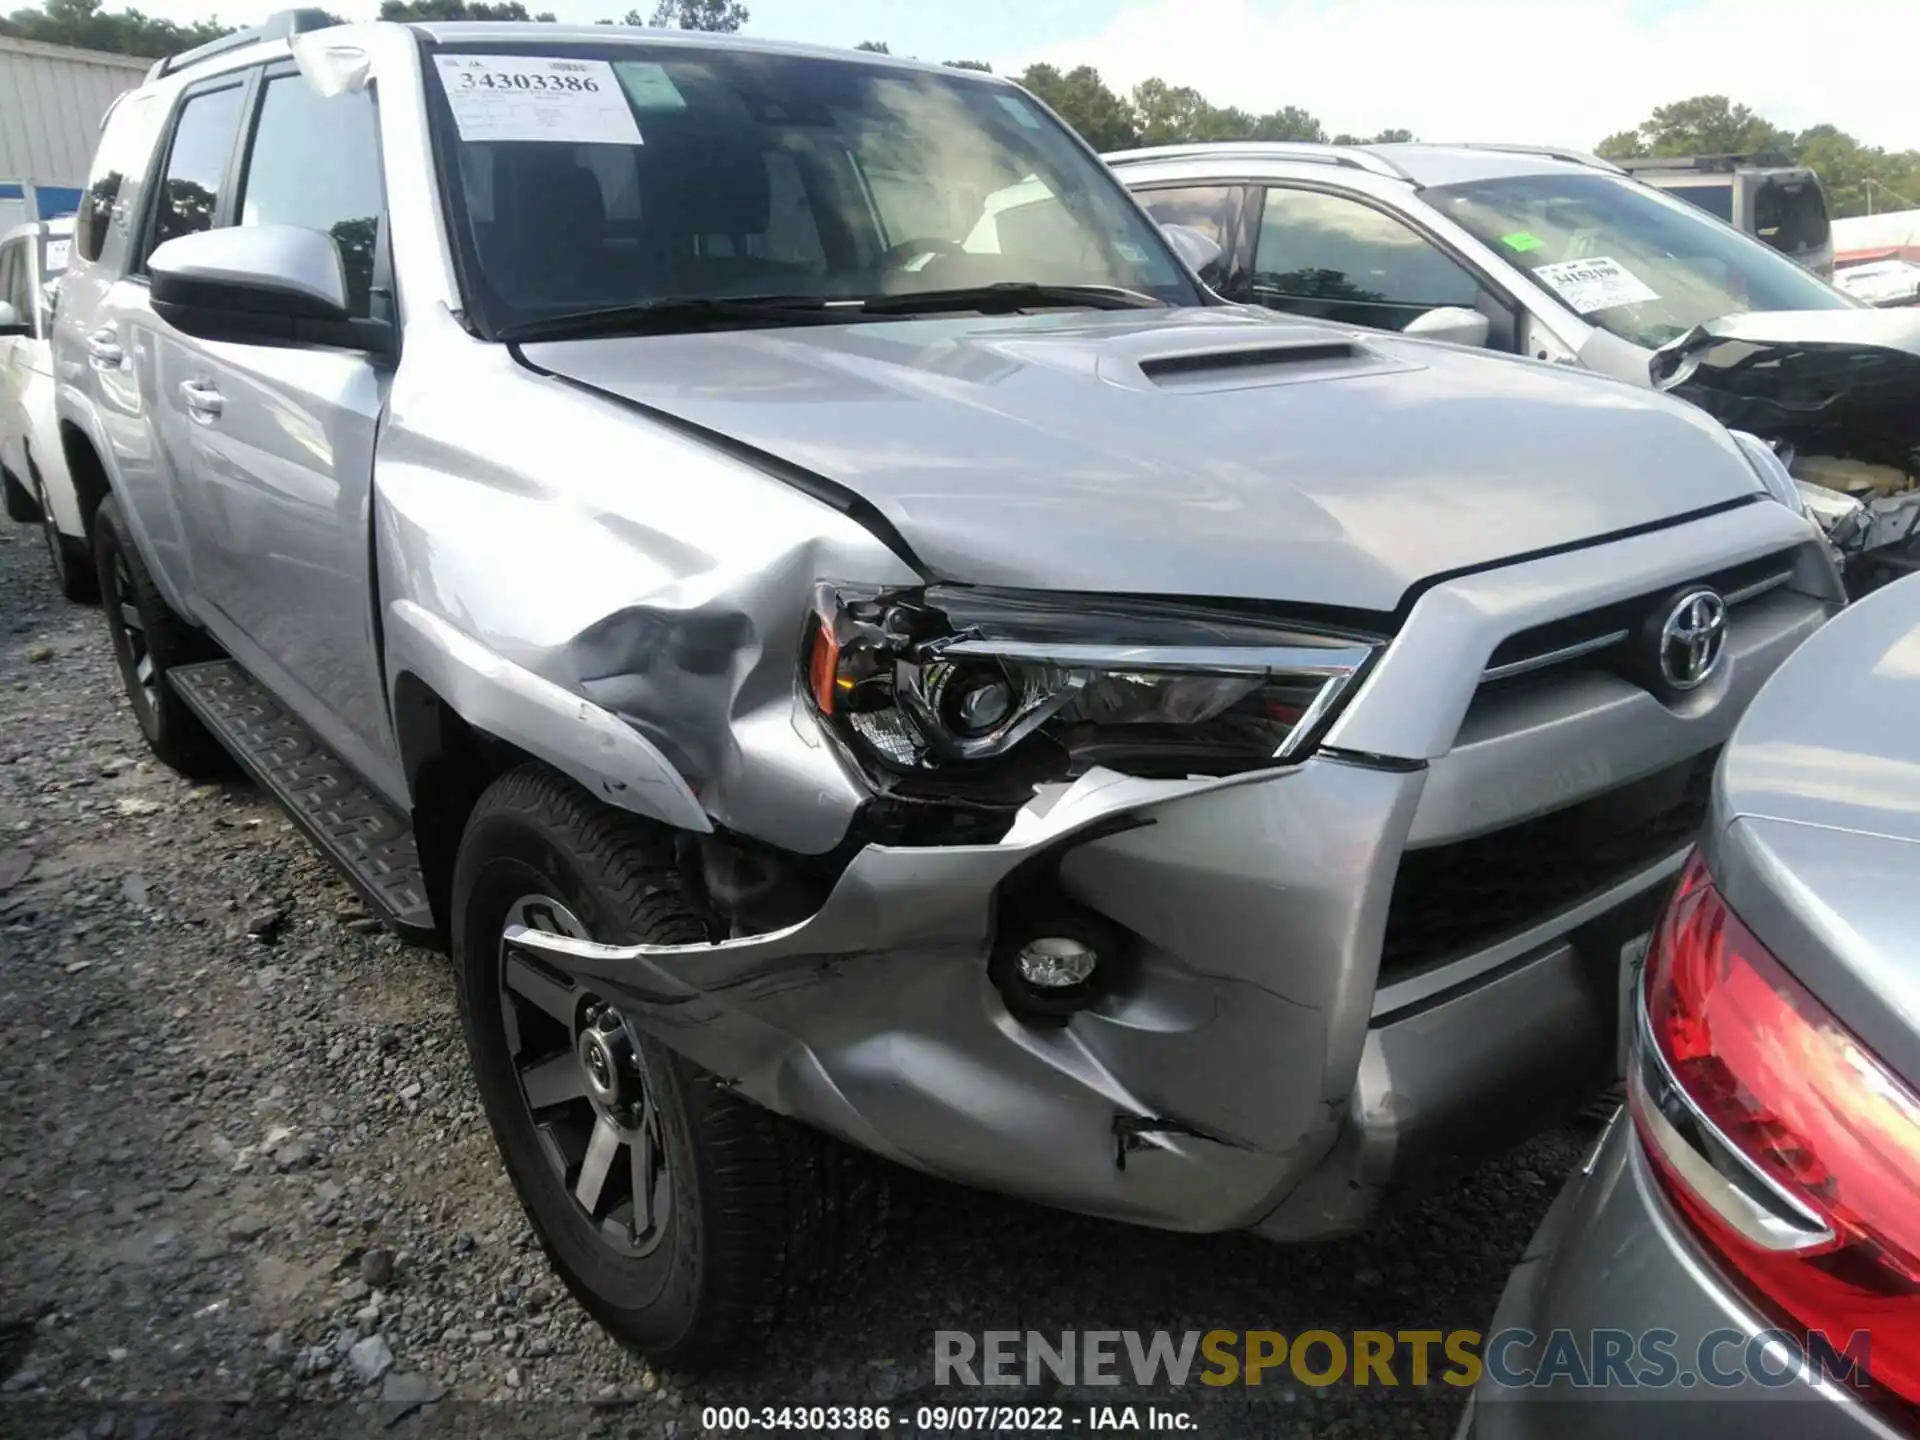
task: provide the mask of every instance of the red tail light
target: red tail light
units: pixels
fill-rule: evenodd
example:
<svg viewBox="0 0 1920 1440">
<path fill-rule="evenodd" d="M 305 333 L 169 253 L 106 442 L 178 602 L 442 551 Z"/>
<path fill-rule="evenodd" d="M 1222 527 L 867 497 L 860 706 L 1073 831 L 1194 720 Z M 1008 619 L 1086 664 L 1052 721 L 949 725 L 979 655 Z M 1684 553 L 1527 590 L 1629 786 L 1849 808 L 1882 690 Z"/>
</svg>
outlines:
<svg viewBox="0 0 1920 1440">
<path fill-rule="evenodd" d="M 1920 1098 L 1793 978 L 1728 908 L 1698 856 L 1690 862 L 1649 952 L 1645 982 L 1646 1033 L 1632 1097 L 1636 1127 L 1669 1193 L 1706 1241 L 1769 1309 L 1795 1329 L 1820 1330 L 1838 1347 L 1857 1331 L 1868 1331 L 1871 1379 L 1908 1401 L 1920 1401 Z"/>
</svg>

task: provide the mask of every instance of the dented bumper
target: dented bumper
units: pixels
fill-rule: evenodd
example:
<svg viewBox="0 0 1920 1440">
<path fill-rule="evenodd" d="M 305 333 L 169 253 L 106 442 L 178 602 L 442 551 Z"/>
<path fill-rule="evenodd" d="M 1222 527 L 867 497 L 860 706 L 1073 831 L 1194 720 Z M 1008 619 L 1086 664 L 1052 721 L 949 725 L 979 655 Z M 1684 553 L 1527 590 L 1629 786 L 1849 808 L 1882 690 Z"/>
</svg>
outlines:
<svg viewBox="0 0 1920 1440">
<path fill-rule="evenodd" d="M 758 1102 L 935 1175 L 1089 1213 L 1182 1231 L 1255 1227 L 1325 1164 L 1345 1175 L 1344 1152 L 1373 1125 L 1405 1125 L 1390 1097 L 1362 1095 L 1363 1057 L 1383 1047 L 1374 994 L 1388 898 L 1427 772 L 1369 765 L 1326 754 L 1287 770 L 1225 780 L 1146 781 L 1099 771 L 1040 797 L 998 845 L 864 849 L 813 917 L 781 931 L 711 945 L 619 947 L 523 931 L 508 938 L 607 994 L 627 1015 Z M 1508 1001 L 1525 991 L 1533 1022 L 1508 1027 L 1513 1052 L 1464 1069 L 1490 1089 L 1454 1085 L 1444 1101 L 1464 1121 L 1499 1088 L 1549 1083 L 1604 1062 L 1612 1017 L 1575 963 L 1565 933 L 1596 919 L 1593 905 L 1487 974 Z M 1123 978 L 1102 998 L 1057 1026 L 1029 1025 L 1010 1012 L 987 972 L 1013 886 L 1031 916 L 1035 892 L 1102 915 L 1125 939 Z M 1471 1033 L 1485 1007 L 1451 1004 L 1415 1008 L 1395 1054 L 1485 1051 L 1500 1038 Z M 1288 1235 L 1332 1232 L 1358 1223 L 1352 1207 L 1285 1222 Z M 1625 904 L 1663 882 L 1655 875 L 1600 905 Z M 1448 1119 L 1428 1106 L 1425 1123 L 1444 1129 Z"/>
</svg>

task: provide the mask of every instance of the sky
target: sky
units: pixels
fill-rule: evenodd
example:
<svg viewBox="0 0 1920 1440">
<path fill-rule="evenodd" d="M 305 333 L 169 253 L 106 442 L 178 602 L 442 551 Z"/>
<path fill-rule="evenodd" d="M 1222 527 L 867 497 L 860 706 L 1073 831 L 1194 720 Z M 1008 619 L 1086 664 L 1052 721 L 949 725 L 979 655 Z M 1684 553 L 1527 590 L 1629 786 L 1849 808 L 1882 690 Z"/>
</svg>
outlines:
<svg viewBox="0 0 1920 1440">
<path fill-rule="evenodd" d="M 1920 149 L 1920 0 L 1377 0 L 749 0 L 749 34 L 837 45 L 884 39 L 895 53 L 933 60 L 982 59 L 1004 74 L 1043 59 L 1065 68 L 1092 63 L 1116 89 L 1153 75 L 1198 88 L 1211 102 L 1260 112 L 1295 103 L 1312 111 L 1332 133 L 1408 127 L 1421 139 L 1549 143 L 1589 148 L 1608 133 L 1635 126 L 1658 104 L 1702 93 L 1724 93 L 1790 130 L 1830 121 L 1868 144 Z M 213 8 L 229 23 L 247 23 L 294 0 L 146 0 L 138 8 L 175 19 L 199 18 Z M 526 0 L 532 10 L 551 8 L 565 21 L 617 16 L 637 0 Z M 336 13 L 371 16 L 379 0 L 325 0 Z"/>
</svg>

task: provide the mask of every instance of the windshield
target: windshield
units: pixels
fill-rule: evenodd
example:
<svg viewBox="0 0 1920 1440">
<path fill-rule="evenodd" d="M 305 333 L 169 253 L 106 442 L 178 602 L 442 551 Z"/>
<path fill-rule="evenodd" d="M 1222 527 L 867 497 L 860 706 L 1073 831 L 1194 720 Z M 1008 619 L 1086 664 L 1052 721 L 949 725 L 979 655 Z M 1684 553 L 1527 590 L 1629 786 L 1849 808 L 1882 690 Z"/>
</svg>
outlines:
<svg viewBox="0 0 1920 1440">
<path fill-rule="evenodd" d="M 1766 246 L 1649 187 L 1610 175 L 1551 173 L 1429 188 L 1423 197 L 1591 323 L 1635 344 L 1654 349 L 1708 321 L 1744 312 L 1856 308 L 1856 303 Z"/>
<path fill-rule="evenodd" d="M 995 285 L 1110 286 L 1176 305 L 1201 301 L 1156 230 L 1102 166 L 1041 108 L 1008 85 L 960 73 L 923 72 L 866 62 L 691 46 L 541 42 L 531 36 L 510 45 L 440 47 L 431 52 L 443 179 L 469 306 L 489 334 L 587 311 L 670 301 L 773 296 L 852 301 Z"/>
</svg>

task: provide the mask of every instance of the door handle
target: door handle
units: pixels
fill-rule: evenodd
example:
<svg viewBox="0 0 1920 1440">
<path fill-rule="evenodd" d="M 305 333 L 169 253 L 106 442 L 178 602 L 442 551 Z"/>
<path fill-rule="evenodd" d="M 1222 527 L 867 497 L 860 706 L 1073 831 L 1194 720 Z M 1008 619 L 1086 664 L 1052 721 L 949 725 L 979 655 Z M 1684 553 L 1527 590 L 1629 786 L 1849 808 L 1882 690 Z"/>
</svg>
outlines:
<svg viewBox="0 0 1920 1440">
<path fill-rule="evenodd" d="M 94 332 L 85 339 L 85 347 L 95 368 L 100 369 L 118 369 L 124 360 L 124 351 L 114 331 L 109 329 Z"/>
<path fill-rule="evenodd" d="M 195 419 L 209 423 L 221 414 L 223 407 L 223 397 L 211 383 L 197 380 L 187 380 L 180 384 L 179 391 L 188 409 Z"/>
</svg>

